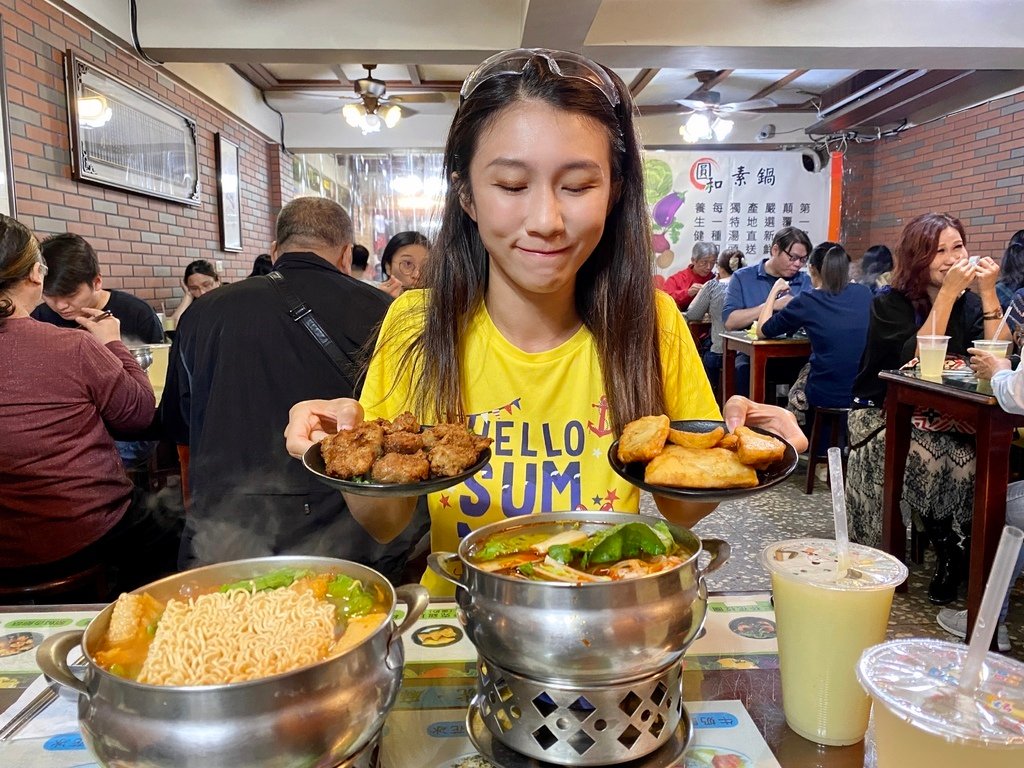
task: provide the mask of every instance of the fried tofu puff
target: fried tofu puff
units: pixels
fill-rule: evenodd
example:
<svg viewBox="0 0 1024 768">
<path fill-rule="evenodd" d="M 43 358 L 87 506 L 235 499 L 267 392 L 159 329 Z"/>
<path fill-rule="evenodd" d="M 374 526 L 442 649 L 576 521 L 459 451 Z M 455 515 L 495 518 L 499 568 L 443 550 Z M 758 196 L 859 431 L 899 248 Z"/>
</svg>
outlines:
<svg viewBox="0 0 1024 768">
<path fill-rule="evenodd" d="M 670 428 L 670 421 L 667 415 L 646 416 L 626 424 L 619 441 L 618 456 L 623 463 L 652 460 L 662 451 L 669 436 Z"/>
<path fill-rule="evenodd" d="M 785 453 L 785 444 L 773 437 L 760 434 L 744 426 L 740 426 L 735 429 L 734 433 L 738 439 L 737 455 L 742 463 L 759 469 L 763 469 L 782 459 Z"/>
</svg>

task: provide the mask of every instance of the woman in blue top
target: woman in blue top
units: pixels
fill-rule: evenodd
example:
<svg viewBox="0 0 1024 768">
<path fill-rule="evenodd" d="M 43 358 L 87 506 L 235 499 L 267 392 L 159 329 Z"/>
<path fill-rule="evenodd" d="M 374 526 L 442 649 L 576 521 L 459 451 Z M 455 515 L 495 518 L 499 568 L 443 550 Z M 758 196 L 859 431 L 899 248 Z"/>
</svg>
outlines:
<svg viewBox="0 0 1024 768">
<path fill-rule="evenodd" d="M 846 408 L 851 406 L 853 381 L 857 374 L 866 339 L 873 291 L 863 285 L 850 282 L 850 258 L 842 246 L 832 242 L 823 242 L 813 249 L 809 258 L 808 271 L 814 290 L 802 292 L 791 300 L 783 310 L 773 316 L 775 302 L 790 291 L 788 281 L 780 279 L 774 285 L 758 319 L 758 338 L 773 338 L 805 329 L 811 343 L 810 369 L 805 390 L 809 406 Z"/>
</svg>

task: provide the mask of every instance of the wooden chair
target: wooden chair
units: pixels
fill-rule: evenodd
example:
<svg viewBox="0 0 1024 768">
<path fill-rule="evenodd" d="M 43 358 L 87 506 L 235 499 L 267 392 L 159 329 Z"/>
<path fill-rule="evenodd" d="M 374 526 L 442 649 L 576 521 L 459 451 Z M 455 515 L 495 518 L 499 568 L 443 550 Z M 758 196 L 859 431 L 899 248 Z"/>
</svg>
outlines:
<svg viewBox="0 0 1024 768">
<path fill-rule="evenodd" d="M 0 603 L 17 604 L 34 603 L 41 600 L 45 602 L 54 602 L 53 598 L 65 596 L 73 596 L 75 602 L 106 602 L 109 588 L 107 567 L 103 562 L 80 563 L 63 573 L 53 574 L 37 580 L 31 577 L 20 579 L 16 576 L 12 579 L 6 576 L 0 586 Z M 35 569 L 26 569 L 29 574 Z"/>
<path fill-rule="evenodd" d="M 845 478 L 847 462 L 847 420 L 851 408 L 838 408 L 814 407 L 813 424 L 809 444 L 806 481 L 805 486 L 805 494 L 812 494 L 815 480 L 815 470 L 818 464 L 823 461 L 827 464 L 827 452 L 818 453 L 818 447 L 825 428 L 829 430 L 829 438 L 828 447 L 836 446 L 842 448 L 842 464 Z"/>
</svg>

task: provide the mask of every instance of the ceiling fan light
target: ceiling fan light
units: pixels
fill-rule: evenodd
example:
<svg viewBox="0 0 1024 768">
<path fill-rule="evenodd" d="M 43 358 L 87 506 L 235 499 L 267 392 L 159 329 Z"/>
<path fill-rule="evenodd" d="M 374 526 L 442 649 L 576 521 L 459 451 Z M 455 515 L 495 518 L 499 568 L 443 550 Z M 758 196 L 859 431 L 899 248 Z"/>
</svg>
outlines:
<svg viewBox="0 0 1024 768">
<path fill-rule="evenodd" d="M 381 118 L 375 114 L 368 114 L 363 117 L 361 124 L 363 134 L 379 132 L 381 130 L 382 122 Z"/>
<path fill-rule="evenodd" d="M 720 118 L 716 118 L 711 127 L 715 137 L 718 141 L 723 141 L 730 133 L 734 126 L 734 121 Z"/>
<path fill-rule="evenodd" d="M 694 112 L 687 121 L 685 126 L 688 133 L 697 138 L 695 140 L 710 136 L 710 126 L 708 118 L 706 114 L 702 112 Z"/>
<path fill-rule="evenodd" d="M 364 114 L 364 112 L 359 105 L 350 103 L 345 105 L 342 110 L 342 114 L 346 122 L 353 127 L 359 127 L 361 119 Z"/>
<path fill-rule="evenodd" d="M 384 110 L 384 123 L 389 128 L 394 128 L 402 117 L 401 110 L 397 105 L 391 105 Z"/>
</svg>

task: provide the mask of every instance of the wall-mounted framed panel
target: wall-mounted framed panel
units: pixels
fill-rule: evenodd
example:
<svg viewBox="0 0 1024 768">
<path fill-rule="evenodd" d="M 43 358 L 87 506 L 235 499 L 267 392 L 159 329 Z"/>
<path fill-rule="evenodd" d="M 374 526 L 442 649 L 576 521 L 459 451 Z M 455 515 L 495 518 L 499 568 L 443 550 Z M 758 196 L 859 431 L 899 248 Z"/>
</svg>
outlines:
<svg viewBox="0 0 1024 768">
<path fill-rule="evenodd" d="M 73 175 L 77 179 L 198 207 L 201 201 L 198 167 L 197 125 L 194 119 L 84 61 L 71 50 L 66 56 L 67 92 Z"/>
</svg>

